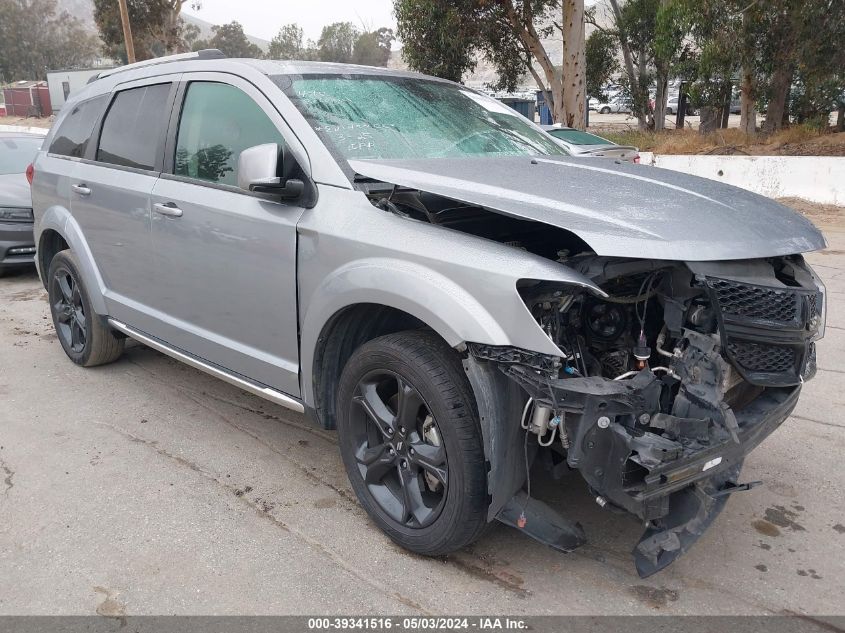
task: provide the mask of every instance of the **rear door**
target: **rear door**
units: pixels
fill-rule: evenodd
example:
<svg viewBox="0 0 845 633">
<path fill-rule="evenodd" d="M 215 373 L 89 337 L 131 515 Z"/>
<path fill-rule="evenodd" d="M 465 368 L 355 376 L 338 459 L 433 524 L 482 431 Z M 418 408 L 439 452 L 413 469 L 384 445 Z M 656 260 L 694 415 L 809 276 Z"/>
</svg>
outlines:
<svg viewBox="0 0 845 633">
<path fill-rule="evenodd" d="M 243 150 L 259 144 L 276 143 L 280 150 L 280 176 L 302 173 L 301 166 L 307 159 L 304 150 L 271 103 L 254 85 L 240 78 L 222 73 L 185 73 L 171 124 L 164 172 L 153 190 L 152 238 L 157 270 L 156 322 L 146 331 L 207 361 L 294 396 L 299 396 L 296 263 L 296 225 L 305 208 L 295 202 L 287 203 L 237 188 L 238 157 Z"/>
<path fill-rule="evenodd" d="M 156 279 L 150 237 L 151 192 L 161 170 L 165 137 L 179 75 L 151 78 L 119 85 L 111 96 L 111 100 L 84 160 L 80 161 L 71 184 L 71 212 L 81 226 L 106 287 L 105 298 L 109 315 L 133 325 L 142 320 L 148 311 Z"/>
<path fill-rule="evenodd" d="M 32 183 L 32 194 L 33 206 L 37 213 L 43 213 L 54 207 L 70 210 L 71 204 L 70 186 L 74 181 L 81 160 L 86 156 L 96 125 L 100 120 L 109 100 L 109 95 L 101 95 L 66 107 L 62 112 L 55 131 L 49 137 L 49 145 L 44 145 L 35 160 L 34 166 L 37 176 Z M 41 274 L 46 278 L 48 271 L 41 269 Z"/>
</svg>

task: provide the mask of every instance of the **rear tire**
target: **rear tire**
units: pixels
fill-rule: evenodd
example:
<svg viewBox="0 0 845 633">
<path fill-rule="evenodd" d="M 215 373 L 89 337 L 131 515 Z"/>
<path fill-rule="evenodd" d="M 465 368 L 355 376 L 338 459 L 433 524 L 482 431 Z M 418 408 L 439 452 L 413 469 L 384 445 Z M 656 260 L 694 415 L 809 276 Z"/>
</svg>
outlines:
<svg viewBox="0 0 845 633">
<path fill-rule="evenodd" d="M 88 293 L 83 283 L 75 257 L 70 250 L 64 250 L 54 255 L 49 268 L 47 289 L 53 323 L 60 343 L 68 357 L 76 364 L 87 367 L 100 365 L 112 362 L 120 356 L 124 347 L 125 339 L 117 336 L 92 309 Z"/>
<path fill-rule="evenodd" d="M 612 110 L 608 107 L 603 107 L 600 112 L 602 114 L 609 114 L 611 111 Z"/>
<path fill-rule="evenodd" d="M 423 555 L 442 555 L 464 547 L 478 538 L 487 524 L 487 488 L 484 452 L 473 393 L 455 352 L 433 333 L 425 331 L 407 331 L 388 335 L 369 341 L 353 353 L 343 370 L 338 389 L 338 430 L 341 452 L 351 484 L 361 504 L 372 519 L 394 542 L 411 551 Z"/>
</svg>

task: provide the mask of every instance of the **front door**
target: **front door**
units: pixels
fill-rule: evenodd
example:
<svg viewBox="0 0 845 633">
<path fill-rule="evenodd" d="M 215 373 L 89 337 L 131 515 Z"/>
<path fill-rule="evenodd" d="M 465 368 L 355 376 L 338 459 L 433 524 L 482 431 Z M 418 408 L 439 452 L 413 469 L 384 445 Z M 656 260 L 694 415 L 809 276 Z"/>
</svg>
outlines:
<svg viewBox="0 0 845 633">
<path fill-rule="evenodd" d="M 152 335 L 207 361 L 294 396 L 299 396 L 296 261 L 296 226 L 304 208 L 238 189 L 238 157 L 243 150 L 259 144 L 277 143 L 285 171 L 291 169 L 289 153 L 285 151 L 284 122 L 266 98 L 249 83 L 228 75 L 203 73 L 198 80 L 187 74 L 180 93 L 181 109 L 173 115 L 165 171 L 153 189 L 151 231 L 157 274 L 156 322 L 149 330 Z"/>
</svg>

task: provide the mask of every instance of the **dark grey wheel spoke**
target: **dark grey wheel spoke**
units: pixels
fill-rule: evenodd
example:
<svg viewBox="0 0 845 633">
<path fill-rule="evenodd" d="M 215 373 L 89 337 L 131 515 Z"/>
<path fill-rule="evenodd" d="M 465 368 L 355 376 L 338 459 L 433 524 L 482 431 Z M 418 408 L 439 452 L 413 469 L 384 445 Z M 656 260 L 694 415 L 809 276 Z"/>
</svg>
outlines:
<svg viewBox="0 0 845 633">
<path fill-rule="evenodd" d="M 398 386 L 398 400 L 396 408 L 396 417 L 399 425 L 410 430 L 415 427 L 420 408 L 424 405 L 422 399 L 416 389 L 400 378 L 397 378 Z"/>
<path fill-rule="evenodd" d="M 409 459 L 412 464 L 426 471 L 435 477 L 443 485 L 447 484 L 446 454 L 443 446 L 434 446 L 423 442 L 411 443 L 411 451 L 409 454 Z"/>
<path fill-rule="evenodd" d="M 71 327 L 70 325 L 71 335 L 71 342 L 73 347 L 76 348 L 84 344 L 84 334 L 79 326 L 75 321 L 71 321 Z"/>
<path fill-rule="evenodd" d="M 432 509 L 425 505 L 422 495 L 422 490 L 418 474 L 411 469 L 400 467 L 400 480 L 402 496 L 403 512 L 403 522 L 406 523 L 414 519 L 418 524 L 423 525 L 432 513 Z"/>
<path fill-rule="evenodd" d="M 388 444 L 382 444 L 374 447 L 370 447 L 364 446 L 360 447 L 356 454 L 356 460 L 365 467 L 364 481 L 369 484 L 378 484 L 382 482 L 384 478 L 395 466 L 395 456 L 390 452 L 391 448 Z"/>
<path fill-rule="evenodd" d="M 354 401 L 364 409 L 369 417 L 377 426 L 383 435 L 388 438 L 394 435 L 395 431 L 394 415 L 378 394 L 376 383 L 362 383 L 359 387 L 359 395 L 354 397 Z"/>
<path fill-rule="evenodd" d="M 83 333 L 86 323 L 86 318 L 83 311 L 81 307 L 80 307 L 75 310 L 74 317 L 76 321 L 83 330 Z"/>
<path fill-rule="evenodd" d="M 59 275 L 57 279 L 58 285 L 65 302 L 68 303 L 72 302 L 73 292 L 69 281 L 69 277 L 63 274 Z"/>
</svg>

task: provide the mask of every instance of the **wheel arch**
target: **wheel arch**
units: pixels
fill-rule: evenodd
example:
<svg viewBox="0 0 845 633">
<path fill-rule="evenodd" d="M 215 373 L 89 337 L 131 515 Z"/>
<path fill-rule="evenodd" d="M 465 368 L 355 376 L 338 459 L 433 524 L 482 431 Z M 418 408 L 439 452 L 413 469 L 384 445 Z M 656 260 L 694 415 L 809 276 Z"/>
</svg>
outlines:
<svg viewBox="0 0 845 633">
<path fill-rule="evenodd" d="M 99 315 L 107 315 L 104 295 L 105 285 L 88 244 L 79 225 L 67 209 L 55 206 L 48 208 L 38 222 L 36 240 L 37 248 L 36 263 L 42 282 L 46 287 L 50 263 L 55 254 L 69 248 L 74 254 L 93 309 Z"/>
</svg>

